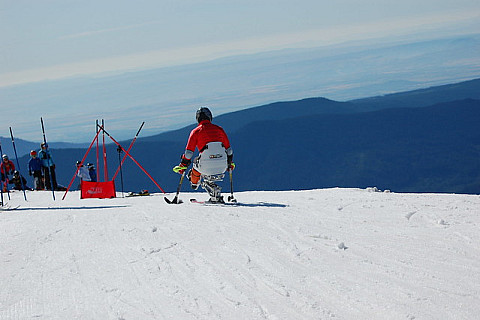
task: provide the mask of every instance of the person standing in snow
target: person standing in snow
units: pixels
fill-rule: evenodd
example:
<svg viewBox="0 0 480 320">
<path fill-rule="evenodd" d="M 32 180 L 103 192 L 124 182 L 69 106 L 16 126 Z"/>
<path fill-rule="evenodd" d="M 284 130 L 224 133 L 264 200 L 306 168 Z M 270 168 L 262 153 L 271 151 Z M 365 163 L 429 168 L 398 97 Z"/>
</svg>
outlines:
<svg viewBox="0 0 480 320">
<path fill-rule="evenodd" d="M 189 170 L 187 176 L 191 184 L 192 189 L 197 189 L 200 184 L 210 195 L 210 202 L 223 202 L 223 198 L 221 195 L 221 188 L 214 181 L 220 181 L 223 177 L 226 170 L 233 170 L 235 166 L 233 162 L 233 152 L 228 138 L 223 128 L 211 122 L 213 117 L 211 111 L 206 107 L 200 107 L 196 113 L 196 119 L 199 125 L 191 131 L 185 151 L 181 157 L 181 163 L 172 170 L 182 175 L 192 162 L 192 158 L 196 149 L 198 149 L 200 155 L 193 160 L 193 168 Z"/>
<path fill-rule="evenodd" d="M 27 181 L 24 177 L 20 175 L 19 171 L 15 170 L 12 178 L 9 182 L 9 183 L 14 185 L 13 189 L 16 190 L 21 190 L 19 191 L 26 189 L 24 190 L 29 190 L 33 191 L 33 189 L 28 187 L 26 183 L 27 183 Z"/>
<path fill-rule="evenodd" d="M 78 161 L 77 160 L 76 165 L 78 169 L 77 172 L 77 176 L 79 177 L 81 181 L 91 181 L 91 179 L 89 171 L 81 162 L 82 161 Z"/>
<path fill-rule="evenodd" d="M 45 186 L 47 190 L 51 190 L 53 186 L 53 190 L 57 190 L 58 188 L 55 171 L 55 164 L 52 157 L 51 153 L 46 143 L 41 143 L 41 149 L 38 154 L 38 155 L 42 162 L 42 169 L 45 180 Z"/>
<path fill-rule="evenodd" d="M 5 153 L 2 156 L 2 162 L 0 165 L 1 178 L 2 184 L 3 192 L 7 192 L 7 185 L 9 181 L 15 170 L 15 166 L 14 164 Z"/>
<path fill-rule="evenodd" d="M 43 190 L 44 188 L 43 182 L 42 165 L 42 161 L 37 157 L 37 153 L 35 150 L 31 150 L 30 154 L 31 158 L 28 163 L 28 171 L 30 176 L 33 176 L 33 181 L 35 190 Z"/>
<path fill-rule="evenodd" d="M 87 163 L 87 166 L 91 181 L 93 182 L 97 182 L 97 175 L 95 167 L 92 163 Z"/>
</svg>

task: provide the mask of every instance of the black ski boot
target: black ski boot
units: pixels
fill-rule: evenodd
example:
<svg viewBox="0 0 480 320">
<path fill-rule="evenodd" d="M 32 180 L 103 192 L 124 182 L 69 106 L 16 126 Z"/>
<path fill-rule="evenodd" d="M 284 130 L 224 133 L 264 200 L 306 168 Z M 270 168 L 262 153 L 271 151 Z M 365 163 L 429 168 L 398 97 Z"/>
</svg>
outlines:
<svg viewBox="0 0 480 320">
<path fill-rule="evenodd" d="M 213 204 L 225 204 L 225 202 L 223 198 L 223 196 L 219 196 L 218 198 L 212 197 L 204 203 Z"/>
<path fill-rule="evenodd" d="M 202 188 L 206 190 L 209 194 L 211 198 L 206 202 L 209 203 L 225 203 L 223 199 L 223 196 L 221 196 L 221 187 L 210 181 L 202 181 Z"/>
</svg>

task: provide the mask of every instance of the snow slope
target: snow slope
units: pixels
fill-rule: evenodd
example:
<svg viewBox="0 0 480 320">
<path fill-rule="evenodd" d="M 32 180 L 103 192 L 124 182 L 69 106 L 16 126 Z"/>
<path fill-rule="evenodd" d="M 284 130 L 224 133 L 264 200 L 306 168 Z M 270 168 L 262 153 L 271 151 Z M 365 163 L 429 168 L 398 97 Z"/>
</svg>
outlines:
<svg viewBox="0 0 480 320">
<path fill-rule="evenodd" d="M 443 194 L 398 194 L 356 189 L 326 189 L 306 191 L 271 192 L 244 192 L 236 194 L 242 206 L 211 206 L 197 204 L 167 205 L 161 193 L 146 197 L 80 200 L 77 192 L 69 193 L 64 201 L 53 201 L 50 192 L 28 192 L 26 203 L 21 192 L 11 193 L 10 205 L 21 205 L 16 211 L 0 211 L 0 319 L 258 319 L 479 319 L 480 309 L 480 196 Z M 191 195 L 183 193 L 180 198 L 187 200 Z"/>
</svg>

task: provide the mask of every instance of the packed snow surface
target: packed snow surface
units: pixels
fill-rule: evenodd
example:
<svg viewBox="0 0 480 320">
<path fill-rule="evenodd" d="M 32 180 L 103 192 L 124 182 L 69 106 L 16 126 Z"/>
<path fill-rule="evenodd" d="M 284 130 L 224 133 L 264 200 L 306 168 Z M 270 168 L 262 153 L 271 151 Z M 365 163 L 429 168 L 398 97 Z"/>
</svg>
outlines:
<svg viewBox="0 0 480 320">
<path fill-rule="evenodd" d="M 240 205 L 204 205 L 187 202 L 190 197 L 206 198 L 205 194 L 181 193 L 182 205 L 168 205 L 160 194 L 143 197 L 80 200 L 78 192 L 70 192 L 64 201 L 59 191 L 54 202 L 50 192 L 27 192 L 28 202 L 24 200 L 22 192 L 13 192 L 7 204 L 18 209 L 0 212 L 0 319 L 111 319 L 116 320 L 151 319 L 480 319 L 480 196 L 445 194 L 402 194 L 355 189 L 325 189 L 306 191 L 271 192 L 243 192 L 235 194 Z"/>
</svg>

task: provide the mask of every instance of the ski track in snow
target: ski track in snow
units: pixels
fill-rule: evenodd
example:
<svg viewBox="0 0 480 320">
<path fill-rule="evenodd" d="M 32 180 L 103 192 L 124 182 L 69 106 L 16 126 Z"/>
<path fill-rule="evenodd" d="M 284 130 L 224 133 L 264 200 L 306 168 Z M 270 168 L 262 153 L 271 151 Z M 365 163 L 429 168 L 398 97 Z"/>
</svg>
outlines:
<svg viewBox="0 0 480 320">
<path fill-rule="evenodd" d="M 356 189 L 325 189 L 321 190 L 277 192 L 241 192 L 236 194 L 240 206 L 214 206 L 189 203 L 188 198 L 195 194 L 180 193 L 184 205 L 167 205 L 159 193 L 148 197 L 80 200 L 77 192 L 68 193 L 66 200 L 53 201 L 49 192 L 27 192 L 28 203 L 23 200 L 23 192 L 12 192 L 10 204 L 20 209 L 0 212 L 0 319 L 105 319 L 120 320 L 145 319 L 476 319 L 480 313 L 480 195 L 424 194 L 395 194 Z"/>
</svg>

